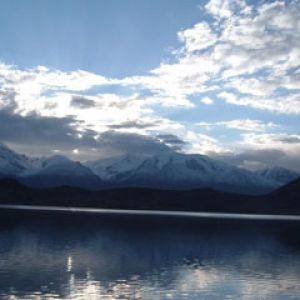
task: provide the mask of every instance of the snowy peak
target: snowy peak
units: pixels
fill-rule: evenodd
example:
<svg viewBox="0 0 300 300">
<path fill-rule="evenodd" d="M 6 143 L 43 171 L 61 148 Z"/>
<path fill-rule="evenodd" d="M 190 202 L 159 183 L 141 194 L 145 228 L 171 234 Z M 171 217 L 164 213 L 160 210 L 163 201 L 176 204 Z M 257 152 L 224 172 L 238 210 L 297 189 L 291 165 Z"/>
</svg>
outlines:
<svg viewBox="0 0 300 300">
<path fill-rule="evenodd" d="M 13 151 L 6 146 L 2 144 L 0 144 L 0 174 L 3 176 L 14 176 L 18 175 L 20 176 L 24 174 L 29 171 L 32 167 L 32 160 L 24 155 L 19 154 Z"/>
<path fill-rule="evenodd" d="M 279 186 L 284 185 L 300 177 L 300 174 L 296 172 L 280 167 L 272 167 L 274 168 L 269 168 L 261 170 L 256 171 L 255 173 L 263 178 L 268 180 L 273 181 Z"/>
<path fill-rule="evenodd" d="M 30 158 L 24 155 L 19 154 L 10 149 L 6 146 L 0 143 L 0 174 L 4 175 L 19 176 L 28 176 L 40 174 L 48 174 L 67 175 L 78 176 L 93 175 L 92 171 L 88 168 L 84 166 L 79 162 L 73 161 L 63 156 L 57 155 L 46 158 Z"/>
<path fill-rule="evenodd" d="M 63 176 L 61 175 L 67 176 L 65 175 L 74 176 L 90 176 L 94 175 L 90 169 L 84 166 L 79 162 L 76 162 L 69 159 L 63 156 L 59 156 L 57 155 L 49 158 L 47 158 L 43 160 L 40 168 L 37 173 L 41 175 L 58 175 Z"/>
<path fill-rule="evenodd" d="M 73 161 L 63 156 L 56 155 L 48 158 L 30 158 L 24 155 L 21 155 L 11 150 L 6 146 L 0 144 L 0 177 L 13 177 L 17 178 L 22 182 L 28 185 L 36 187 L 52 187 L 64 185 L 76 186 L 85 188 L 98 189 L 101 185 L 101 180 L 87 167 L 78 162 Z"/>
<path fill-rule="evenodd" d="M 97 176 L 104 180 L 109 180 L 122 173 L 130 172 L 137 169 L 143 161 L 144 161 L 145 157 L 126 154 L 128 155 L 125 155 L 114 157 L 87 162 L 85 165 L 91 169 Z"/>
<path fill-rule="evenodd" d="M 243 193 L 265 193 L 298 177 L 297 173 L 281 168 L 276 168 L 255 172 L 251 172 L 202 155 L 194 154 L 184 154 L 173 152 L 163 153 L 151 156 L 147 155 L 125 155 L 89 162 L 83 164 L 58 155 L 45 158 L 32 158 L 16 153 L 4 145 L 0 145 L 0 177 L 14 177 L 29 185 L 41 187 L 48 187 L 64 185 L 68 185 L 94 189 L 99 189 L 103 187 L 114 187 L 129 186 L 171 189 L 189 189 L 207 187 L 227 191 Z"/>
<path fill-rule="evenodd" d="M 193 154 L 191 155 L 176 153 L 168 153 L 151 156 L 132 156 L 130 155 L 91 162 L 87 164 L 93 172 L 108 183 L 119 186 L 142 186 L 158 188 L 184 189 L 191 188 L 209 187 L 219 189 L 244 192 L 251 191 L 265 191 L 274 188 L 273 182 L 256 175 L 249 171 L 232 166 L 220 161 L 214 160 L 206 156 Z"/>
</svg>

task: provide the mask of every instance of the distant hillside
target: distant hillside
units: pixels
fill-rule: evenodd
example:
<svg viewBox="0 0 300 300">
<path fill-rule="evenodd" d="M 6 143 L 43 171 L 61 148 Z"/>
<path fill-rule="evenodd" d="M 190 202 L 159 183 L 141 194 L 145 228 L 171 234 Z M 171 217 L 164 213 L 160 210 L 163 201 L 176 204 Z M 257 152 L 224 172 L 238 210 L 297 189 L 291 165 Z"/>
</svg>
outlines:
<svg viewBox="0 0 300 300">
<path fill-rule="evenodd" d="M 267 198 L 271 201 L 274 208 L 274 209 L 282 211 L 288 211 L 297 213 L 298 212 L 298 208 L 300 205 L 300 178 L 297 179 L 282 187 L 274 191 L 270 194 L 269 194 Z"/>
<path fill-rule="evenodd" d="M 35 189 L 27 187 L 12 179 L 2 179 L 0 182 L 0 204 L 7 204 L 47 205 L 62 206 L 90 207 L 99 208 L 132 209 L 157 210 L 192 211 L 255 213 L 282 214 L 296 214 L 300 215 L 300 180 L 295 181 L 266 196 L 250 196 L 221 192 L 210 189 L 182 190 L 164 190 L 141 188 L 123 188 L 97 191 L 93 191 L 70 187 L 62 187 L 47 189 Z"/>
</svg>

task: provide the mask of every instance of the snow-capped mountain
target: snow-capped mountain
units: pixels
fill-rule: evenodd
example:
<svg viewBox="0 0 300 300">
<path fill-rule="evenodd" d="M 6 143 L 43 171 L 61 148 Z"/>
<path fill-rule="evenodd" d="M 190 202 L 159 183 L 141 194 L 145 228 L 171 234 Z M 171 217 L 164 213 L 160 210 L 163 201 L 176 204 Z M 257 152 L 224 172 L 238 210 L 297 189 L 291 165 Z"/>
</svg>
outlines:
<svg viewBox="0 0 300 300">
<path fill-rule="evenodd" d="M 202 155 L 191 155 L 172 152 L 150 156 L 140 155 L 126 155 L 84 163 L 76 162 L 62 156 L 54 156 L 47 158 L 32 158 L 16 153 L 4 145 L 0 145 L 0 177 L 13 177 L 28 185 L 36 187 L 51 187 L 67 185 L 92 189 L 100 189 L 106 187 L 124 187 L 128 186 L 170 189 L 187 189 L 208 187 L 220 190 L 243 193 L 262 193 L 270 191 L 283 184 L 283 181 L 287 182 L 288 174 L 281 171 L 276 173 L 276 177 L 265 175 L 270 173 L 254 173 Z"/>
<path fill-rule="evenodd" d="M 290 170 L 280 167 L 272 167 L 274 168 L 269 168 L 261 170 L 256 171 L 255 173 L 260 176 L 270 181 L 274 181 L 278 186 L 284 185 L 300 177 L 300 174 Z"/>
<path fill-rule="evenodd" d="M 93 173 L 88 167 L 83 166 L 80 162 L 76 162 L 69 159 L 63 156 L 56 155 L 49 158 L 44 158 L 36 172 L 29 175 L 23 177 L 21 181 L 26 184 L 31 186 L 40 187 L 53 187 L 57 186 L 66 185 L 86 188 L 93 189 L 97 189 L 101 187 L 101 182 L 100 178 Z"/>
<path fill-rule="evenodd" d="M 206 156 L 200 155 L 191 155 L 175 153 L 167 153 L 158 155 L 150 156 L 125 155 L 120 157 L 101 160 L 86 163 L 87 166 L 97 175 L 108 184 L 119 186 L 138 186 L 158 188 L 181 189 L 208 187 L 223 190 L 240 192 L 245 193 L 262 193 L 275 188 L 273 181 L 270 181 L 249 171 L 232 166 L 220 161 L 214 160 Z"/>
<path fill-rule="evenodd" d="M 93 174 L 90 169 L 82 165 L 81 163 L 73 161 L 63 156 L 57 155 L 47 158 L 43 159 L 43 160 L 39 169 L 38 172 L 39 175 L 52 175 L 71 176 L 69 175 L 76 176 L 88 176 L 92 174 Z"/>
<path fill-rule="evenodd" d="M 0 144 L 0 176 L 22 176 L 28 174 L 32 172 L 37 168 L 40 163 L 40 159 L 36 159 L 28 158 L 27 156 L 19 154 L 13 151 L 6 146 L 2 144 Z"/>
<path fill-rule="evenodd" d="M 28 185 L 36 187 L 52 187 L 66 185 L 82 187 L 96 189 L 102 186 L 100 178 L 93 173 L 89 168 L 82 165 L 81 163 L 73 161 L 63 156 L 58 156 L 58 155 L 47 158 L 30 158 L 24 155 L 19 154 L 13 151 L 6 146 L 0 144 L 0 177 L 13 177 L 17 178 L 22 182 Z"/>
</svg>

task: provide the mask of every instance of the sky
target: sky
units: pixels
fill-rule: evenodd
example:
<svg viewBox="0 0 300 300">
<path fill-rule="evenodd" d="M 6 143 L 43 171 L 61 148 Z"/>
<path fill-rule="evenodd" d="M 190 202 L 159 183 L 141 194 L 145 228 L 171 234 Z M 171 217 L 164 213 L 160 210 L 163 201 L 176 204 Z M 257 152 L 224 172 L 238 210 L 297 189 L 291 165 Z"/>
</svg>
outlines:
<svg viewBox="0 0 300 300">
<path fill-rule="evenodd" d="M 300 1 L 188 0 L 151 0 L 110 0 L 42 0 L 1 0 L 0 8 L 0 141 L 20 152 L 32 156 L 45 156 L 61 154 L 76 160 L 90 160 L 127 153 L 135 153 L 148 155 L 169 151 L 204 154 L 238 166 L 254 170 L 276 165 L 300 171 Z"/>
</svg>

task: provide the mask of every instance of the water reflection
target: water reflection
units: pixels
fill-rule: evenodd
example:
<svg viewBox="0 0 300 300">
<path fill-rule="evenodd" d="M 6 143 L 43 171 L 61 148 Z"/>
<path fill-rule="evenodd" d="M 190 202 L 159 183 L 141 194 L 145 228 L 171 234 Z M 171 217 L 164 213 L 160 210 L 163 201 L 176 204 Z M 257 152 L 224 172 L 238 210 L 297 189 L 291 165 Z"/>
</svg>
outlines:
<svg viewBox="0 0 300 300">
<path fill-rule="evenodd" d="M 71 217 L 64 217 L 62 223 L 56 219 L 29 219 L 2 221 L 0 233 L 0 299 L 7 299 L 224 299 L 300 299 L 300 247 L 297 239 L 298 229 L 290 224 L 283 233 L 259 226 L 241 227 L 237 223 L 231 227 L 198 224 L 186 225 L 162 223 L 141 223 L 139 219 L 126 222 L 115 219 L 109 222 L 93 221 L 87 216 L 75 220 Z"/>
</svg>

